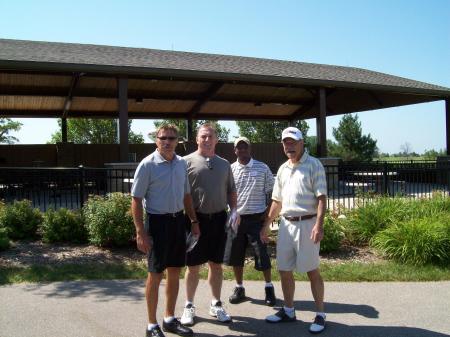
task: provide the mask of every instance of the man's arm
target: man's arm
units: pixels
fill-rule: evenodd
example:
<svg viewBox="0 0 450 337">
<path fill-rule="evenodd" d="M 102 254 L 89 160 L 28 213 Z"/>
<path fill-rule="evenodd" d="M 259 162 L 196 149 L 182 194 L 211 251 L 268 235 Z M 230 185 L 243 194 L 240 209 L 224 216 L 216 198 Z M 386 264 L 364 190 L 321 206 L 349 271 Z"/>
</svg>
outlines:
<svg viewBox="0 0 450 337">
<path fill-rule="evenodd" d="M 272 200 L 272 202 L 270 206 L 270 209 L 266 218 L 265 219 L 263 226 L 260 232 L 260 238 L 263 243 L 269 243 L 268 232 L 270 225 L 280 213 L 282 207 L 282 203 L 280 201 Z"/>
<path fill-rule="evenodd" d="M 231 212 L 230 213 L 231 224 L 234 230 L 237 232 L 237 226 L 239 226 L 240 222 L 240 216 L 237 212 L 237 193 L 238 192 L 234 191 L 228 194 L 228 204 L 230 208 Z"/>
<path fill-rule="evenodd" d="M 316 222 L 312 230 L 310 238 L 316 243 L 320 242 L 323 239 L 324 235 L 324 228 L 323 230 L 324 219 L 326 208 L 326 195 L 321 195 L 317 198 L 318 200 L 317 215 Z"/>
<path fill-rule="evenodd" d="M 132 202 L 131 207 L 133 219 L 136 230 L 136 236 L 137 248 L 142 252 L 146 254 L 150 253 L 151 245 L 150 240 L 148 235 L 145 230 L 144 226 L 143 217 L 143 213 L 142 198 L 132 197 Z"/>
<path fill-rule="evenodd" d="M 200 231 L 199 224 L 193 204 L 193 202 L 191 194 L 185 194 L 184 201 L 185 212 L 186 212 L 191 222 L 191 231 L 193 235 L 200 236 Z"/>
</svg>

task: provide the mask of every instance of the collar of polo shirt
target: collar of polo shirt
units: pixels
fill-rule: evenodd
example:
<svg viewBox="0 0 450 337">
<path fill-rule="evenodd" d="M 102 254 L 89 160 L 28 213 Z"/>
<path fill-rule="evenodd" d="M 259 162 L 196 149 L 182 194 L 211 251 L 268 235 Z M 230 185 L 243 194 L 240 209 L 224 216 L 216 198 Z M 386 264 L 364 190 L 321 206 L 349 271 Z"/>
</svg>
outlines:
<svg viewBox="0 0 450 337">
<path fill-rule="evenodd" d="M 297 167 L 299 165 L 304 163 L 307 159 L 309 155 L 306 149 L 305 149 L 303 154 L 299 161 L 297 162 L 293 165 L 292 166 L 288 160 L 288 166 L 293 167 Z"/>
<path fill-rule="evenodd" d="M 159 164 L 162 163 L 167 162 L 171 162 L 167 160 L 158 152 L 160 151 L 156 150 L 155 151 L 155 159 L 154 161 Z M 174 154 L 172 161 L 177 161 L 178 159 L 176 154 Z"/>
<path fill-rule="evenodd" d="M 244 168 L 251 168 L 253 166 L 254 162 L 253 158 L 251 158 L 249 162 L 250 163 L 248 163 L 245 165 L 241 164 L 238 160 L 237 162 L 239 166 L 239 168 L 243 169 Z"/>
</svg>

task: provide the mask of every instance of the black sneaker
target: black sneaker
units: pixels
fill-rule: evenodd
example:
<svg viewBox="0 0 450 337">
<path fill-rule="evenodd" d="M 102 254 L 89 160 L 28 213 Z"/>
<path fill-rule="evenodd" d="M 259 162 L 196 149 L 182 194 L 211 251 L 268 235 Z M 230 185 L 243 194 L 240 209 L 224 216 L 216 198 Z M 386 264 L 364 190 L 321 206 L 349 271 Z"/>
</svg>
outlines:
<svg viewBox="0 0 450 337">
<path fill-rule="evenodd" d="M 309 332 L 313 334 L 318 334 L 325 330 L 325 318 L 320 315 L 316 315 L 316 316 L 313 323 L 311 325 L 309 329 Z"/>
<path fill-rule="evenodd" d="M 172 322 L 167 323 L 163 320 L 163 331 L 168 332 L 169 332 L 182 336 L 193 336 L 193 331 L 189 328 L 188 328 L 181 324 L 179 320 L 175 318 L 171 321 Z"/>
<path fill-rule="evenodd" d="M 235 287 L 233 294 L 229 297 L 229 302 L 233 304 L 237 304 L 243 302 L 246 298 L 245 292 L 245 288 L 243 287 Z"/>
<path fill-rule="evenodd" d="M 146 337 L 165 337 L 165 336 L 161 330 L 159 325 L 153 328 L 154 329 L 148 330 L 146 332 Z"/>
<path fill-rule="evenodd" d="M 269 306 L 274 306 L 276 303 L 276 299 L 273 285 L 272 287 L 265 287 L 265 304 Z"/>
<path fill-rule="evenodd" d="M 266 322 L 271 323 L 277 323 L 292 322 L 296 321 L 295 311 L 294 314 L 292 317 L 287 314 L 284 309 L 285 308 L 281 308 L 278 312 L 273 315 L 270 315 L 265 318 Z"/>
</svg>

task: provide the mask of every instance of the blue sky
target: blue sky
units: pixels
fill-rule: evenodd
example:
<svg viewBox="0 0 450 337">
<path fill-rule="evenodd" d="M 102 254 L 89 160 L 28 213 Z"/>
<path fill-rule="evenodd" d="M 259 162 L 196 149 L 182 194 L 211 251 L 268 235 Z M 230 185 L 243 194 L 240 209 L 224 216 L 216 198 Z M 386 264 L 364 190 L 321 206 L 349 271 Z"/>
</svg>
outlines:
<svg viewBox="0 0 450 337">
<path fill-rule="evenodd" d="M 258 57 L 357 67 L 373 70 L 435 84 L 450 88 L 450 0 L 384 0 L 370 1 L 366 0 L 256 1 L 252 0 L 180 1 L 132 1 L 49 1 L 16 0 L 0 2 L 0 38 L 83 43 L 188 51 Z M 442 101 L 391 109 L 376 110 L 358 113 L 364 133 L 370 133 L 378 142 L 381 152 L 399 152 L 402 145 L 408 142 L 412 150 L 420 153 L 427 149 L 440 149 L 445 147 L 445 105 Z M 17 135 L 21 143 L 45 143 L 57 128 L 56 119 L 19 119 L 25 125 Z M 152 120 L 134 121 L 133 130 L 145 134 L 154 128 Z M 341 117 L 327 118 L 327 136 L 332 138 L 332 128 L 337 126 Z M 230 137 L 238 135 L 234 122 L 225 122 L 231 129 Z M 315 135 L 315 119 L 311 121 L 310 135 Z"/>
</svg>

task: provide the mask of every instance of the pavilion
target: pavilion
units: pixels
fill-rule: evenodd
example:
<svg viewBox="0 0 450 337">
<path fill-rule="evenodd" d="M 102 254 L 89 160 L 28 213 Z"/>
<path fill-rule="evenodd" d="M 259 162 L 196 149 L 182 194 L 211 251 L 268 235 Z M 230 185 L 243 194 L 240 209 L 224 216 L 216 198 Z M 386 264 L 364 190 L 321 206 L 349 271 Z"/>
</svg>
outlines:
<svg viewBox="0 0 450 337">
<path fill-rule="evenodd" d="M 326 157 L 326 117 L 342 114 L 442 100 L 446 102 L 446 152 L 450 156 L 450 89 L 444 87 L 363 69 L 347 67 L 246 57 L 95 45 L 0 39 L 0 117 L 61 118 L 63 142 L 67 142 L 67 118 L 113 118 L 119 120 L 120 161 L 128 161 L 128 119 L 156 119 L 179 118 L 187 121 L 188 139 L 193 139 L 192 121 L 199 119 L 234 120 L 285 120 L 291 122 L 297 120 L 316 118 L 319 156 Z"/>
</svg>

